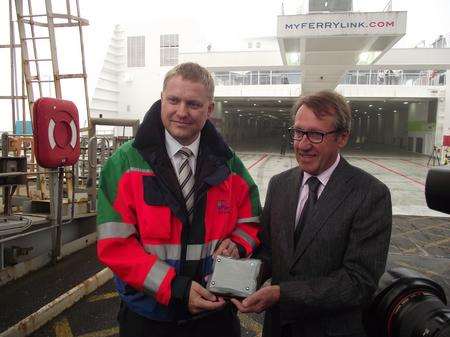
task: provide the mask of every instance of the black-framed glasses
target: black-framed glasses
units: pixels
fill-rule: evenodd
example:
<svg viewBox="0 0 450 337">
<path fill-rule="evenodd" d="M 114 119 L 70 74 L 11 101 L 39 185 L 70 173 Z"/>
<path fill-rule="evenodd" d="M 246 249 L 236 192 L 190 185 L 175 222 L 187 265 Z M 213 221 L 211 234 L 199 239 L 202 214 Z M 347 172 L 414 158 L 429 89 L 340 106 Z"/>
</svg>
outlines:
<svg viewBox="0 0 450 337">
<path fill-rule="evenodd" d="M 292 127 L 288 128 L 289 132 L 290 138 L 293 142 L 294 140 L 299 141 L 301 141 L 305 135 L 311 143 L 317 144 L 323 142 L 323 140 L 326 135 L 335 133 L 339 131 L 338 129 L 331 131 L 327 132 L 315 131 L 307 131 L 300 129 Z"/>
</svg>

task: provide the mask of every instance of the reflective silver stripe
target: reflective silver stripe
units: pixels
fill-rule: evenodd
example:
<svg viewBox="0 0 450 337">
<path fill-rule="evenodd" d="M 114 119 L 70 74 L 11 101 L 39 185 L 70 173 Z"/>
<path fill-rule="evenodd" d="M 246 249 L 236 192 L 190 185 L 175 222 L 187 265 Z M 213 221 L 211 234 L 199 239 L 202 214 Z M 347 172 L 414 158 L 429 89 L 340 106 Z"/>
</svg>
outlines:
<svg viewBox="0 0 450 337">
<path fill-rule="evenodd" d="M 108 222 L 97 225 L 97 234 L 99 240 L 103 239 L 116 238 L 127 238 L 132 235 L 136 233 L 136 229 L 135 229 L 134 225 L 121 222 Z"/>
<path fill-rule="evenodd" d="M 241 218 L 237 220 L 237 223 L 249 223 L 253 222 L 258 223 L 260 222 L 260 218 L 257 216 L 255 217 L 245 218 Z"/>
<path fill-rule="evenodd" d="M 247 233 L 240 229 L 236 229 L 232 234 L 236 236 L 238 236 L 244 240 L 253 248 L 257 247 L 256 246 L 256 243 L 253 238 L 248 235 Z"/>
<path fill-rule="evenodd" d="M 151 254 L 155 255 L 161 260 L 178 260 L 180 259 L 181 251 L 181 246 L 176 244 L 145 244 L 144 247 L 145 251 Z"/>
<path fill-rule="evenodd" d="M 144 281 L 144 289 L 154 295 L 158 290 L 166 275 L 170 268 L 167 264 L 161 261 L 157 260 L 153 265 L 147 275 Z"/>
<path fill-rule="evenodd" d="M 202 258 L 202 254 L 205 246 L 204 244 L 192 244 L 187 246 L 186 256 L 186 260 L 190 261 L 195 260 L 199 260 Z"/>
<path fill-rule="evenodd" d="M 181 256 L 181 245 L 173 244 L 163 244 L 159 245 L 155 244 L 145 244 L 144 247 L 145 251 L 151 254 L 158 256 L 159 259 L 164 260 L 179 260 Z M 204 244 L 195 244 L 187 245 L 186 260 L 199 260 L 207 257 L 212 255 L 217 244 L 218 240 L 214 240 Z"/>
<path fill-rule="evenodd" d="M 132 172 L 149 173 L 153 173 L 153 170 L 149 169 L 141 168 L 131 167 L 125 172 L 127 173 Z"/>
<path fill-rule="evenodd" d="M 205 258 L 212 255 L 214 251 L 219 240 L 214 240 L 204 244 L 190 245 L 188 245 L 187 250 L 186 259 L 189 260 L 197 260 Z"/>
</svg>

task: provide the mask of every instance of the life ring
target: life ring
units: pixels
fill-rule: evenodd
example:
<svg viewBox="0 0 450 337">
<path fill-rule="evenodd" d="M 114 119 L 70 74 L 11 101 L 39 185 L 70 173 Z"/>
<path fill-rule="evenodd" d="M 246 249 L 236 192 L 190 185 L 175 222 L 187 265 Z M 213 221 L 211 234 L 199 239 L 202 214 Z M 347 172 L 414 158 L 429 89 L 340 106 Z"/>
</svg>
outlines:
<svg viewBox="0 0 450 337">
<path fill-rule="evenodd" d="M 80 152 L 79 122 L 78 115 L 78 111 L 74 103 L 70 101 L 44 97 L 37 100 L 33 106 L 33 134 L 36 158 L 40 166 L 47 168 L 54 168 L 62 166 L 67 166 L 75 164 L 78 160 Z"/>
</svg>

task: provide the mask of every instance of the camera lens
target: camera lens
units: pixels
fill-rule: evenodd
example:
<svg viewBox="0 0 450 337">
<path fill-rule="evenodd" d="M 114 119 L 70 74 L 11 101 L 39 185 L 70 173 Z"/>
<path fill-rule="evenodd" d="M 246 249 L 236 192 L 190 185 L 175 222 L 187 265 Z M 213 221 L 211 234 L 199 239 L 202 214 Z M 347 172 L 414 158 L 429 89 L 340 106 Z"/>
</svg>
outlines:
<svg viewBox="0 0 450 337">
<path fill-rule="evenodd" d="M 402 298 L 393 310 L 390 316 L 388 335 L 393 336 L 405 337 L 434 336 L 450 336 L 450 310 L 446 310 L 444 305 L 441 300 L 437 298 L 434 294 L 424 292 L 419 290 Z M 444 335 L 445 330 L 447 334 Z"/>
<path fill-rule="evenodd" d="M 368 337 L 450 337 L 450 308 L 446 307 L 446 299 L 444 291 L 440 285 L 420 274 L 403 268 L 387 271 L 380 280 L 380 286 L 369 305 L 364 312 L 363 321 Z"/>
</svg>

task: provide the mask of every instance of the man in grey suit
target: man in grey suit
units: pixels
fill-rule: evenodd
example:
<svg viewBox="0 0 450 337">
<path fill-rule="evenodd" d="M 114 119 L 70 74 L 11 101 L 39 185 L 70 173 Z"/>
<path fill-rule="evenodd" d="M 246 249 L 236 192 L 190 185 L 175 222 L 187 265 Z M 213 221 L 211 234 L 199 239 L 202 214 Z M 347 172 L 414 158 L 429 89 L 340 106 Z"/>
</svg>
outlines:
<svg viewBox="0 0 450 337">
<path fill-rule="evenodd" d="M 392 222 L 392 210 L 389 190 L 383 183 L 364 171 L 351 165 L 340 155 L 340 151 L 348 142 L 351 118 L 350 108 L 342 96 L 332 91 L 322 91 L 302 98 L 296 103 L 294 125 L 290 129 L 290 136 L 294 143 L 294 149 L 299 166 L 274 176 L 269 183 L 262 220 L 264 228 L 260 255 L 267 267 L 265 278 L 272 277 L 272 282 L 241 302 L 232 300 L 241 312 L 261 312 L 267 309 L 264 324 L 264 336 L 301 337 L 340 336 L 365 336 L 361 320 L 362 309 L 376 289 L 378 281 L 384 271 L 389 245 Z"/>
</svg>

